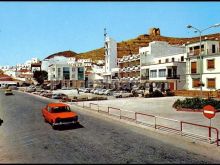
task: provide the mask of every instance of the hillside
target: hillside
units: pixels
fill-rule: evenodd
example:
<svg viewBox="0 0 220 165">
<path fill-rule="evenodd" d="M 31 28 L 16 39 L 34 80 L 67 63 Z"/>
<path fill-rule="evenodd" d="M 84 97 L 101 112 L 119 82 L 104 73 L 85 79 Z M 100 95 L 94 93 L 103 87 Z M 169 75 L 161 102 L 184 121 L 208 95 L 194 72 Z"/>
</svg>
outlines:
<svg viewBox="0 0 220 165">
<path fill-rule="evenodd" d="M 149 45 L 149 42 L 156 41 L 165 41 L 172 45 L 180 45 L 185 44 L 188 42 L 192 42 L 199 41 L 199 37 L 187 38 L 180 38 L 161 36 L 160 33 L 160 29 L 158 28 L 152 28 L 149 30 L 149 34 L 146 34 L 140 35 L 135 38 L 126 41 L 118 42 L 117 44 L 118 58 L 120 58 L 125 55 L 134 54 L 138 54 L 140 46 L 141 47 L 145 47 Z M 104 60 L 104 47 L 100 48 L 98 48 L 87 52 L 81 53 L 76 53 L 72 51 L 66 51 L 60 52 L 50 55 L 44 59 L 48 59 L 51 58 L 55 56 L 76 57 L 76 59 L 83 58 L 90 58 L 94 61 L 99 60 Z M 220 39 L 220 33 L 215 34 L 206 35 L 202 36 L 202 40 L 206 37 L 209 39 Z"/>
<path fill-rule="evenodd" d="M 50 55 L 44 59 L 49 59 L 54 57 L 55 56 L 59 56 L 70 57 L 74 57 L 78 55 L 78 54 L 74 52 L 69 50 L 70 51 L 66 51 L 55 53 L 51 55 Z"/>
<path fill-rule="evenodd" d="M 156 41 L 165 41 L 172 45 L 180 45 L 185 44 L 188 42 L 192 42 L 199 41 L 199 37 L 187 38 L 178 38 L 162 36 L 157 34 L 142 34 L 144 35 L 139 35 L 139 36 L 133 39 L 128 40 L 117 43 L 118 58 L 120 58 L 125 55 L 133 54 L 137 54 L 139 51 L 139 47 L 144 47 L 148 46 L 149 42 Z M 77 57 L 78 58 L 92 58 L 93 60 L 104 59 L 104 49 L 103 47 L 101 48 L 90 51 L 78 54 Z M 209 39 L 214 39 L 218 38 L 219 41 L 220 37 L 220 33 L 216 33 L 216 34 L 205 35 L 201 37 L 203 40 L 206 36 Z"/>
</svg>

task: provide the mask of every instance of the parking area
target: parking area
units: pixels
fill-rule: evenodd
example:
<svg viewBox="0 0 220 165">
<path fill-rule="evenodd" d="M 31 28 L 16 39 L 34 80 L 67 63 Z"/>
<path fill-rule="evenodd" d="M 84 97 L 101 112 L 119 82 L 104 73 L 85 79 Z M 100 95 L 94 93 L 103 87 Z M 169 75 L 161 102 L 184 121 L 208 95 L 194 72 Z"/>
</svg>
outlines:
<svg viewBox="0 0 220 165">
<path fill-rule="evenodd" d="M 113 96 L 105 96 L 109 99 L 105 100 L 91 101 L 84 101 L 85 105 L 90 103 L 94 103 L 100 105 L 98 106 L 107 107 L 111 107 L 118 108 L 122 110 L 135 112 L 146 113 L 144 114 L 154 115 L 167 118 L 183 121 L 195 123 L 209 126 L 210 124 L 210 120 L 205 117 L 204 116 L 202 112 L 188 112 L 176 111 L 176 109 L 172 107 L 173 103 L 178 99 L 182 99 L 186 98 L 181 96 L 163 97 L 147 98 L 139 97 L 117 98 Z M 96 94 L 80 92 L 79 95 L 77 91 L 78 90 L 56 90 L 52 92 L 55 93 L 63 93 L 71 97 L 78 96 L 93 96 Z M 220 112 L 219 114 L 217 113 L 215 117 L 211 120 L 211 126 L 215 127 L 219 129 L 220 129 Z"/>
</svg>

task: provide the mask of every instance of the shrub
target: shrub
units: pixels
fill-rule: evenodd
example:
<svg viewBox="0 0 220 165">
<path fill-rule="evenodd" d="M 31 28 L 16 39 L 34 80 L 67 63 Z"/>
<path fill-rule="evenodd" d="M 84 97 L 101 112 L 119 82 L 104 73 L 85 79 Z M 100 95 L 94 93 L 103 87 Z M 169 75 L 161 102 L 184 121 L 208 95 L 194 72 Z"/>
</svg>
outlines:
<svg viewBox="0 0 220 165">
<path fill-rule="evenodd" d="M 185 98 L 184 100 L 180 100 L 178 99 L 174 102 L 173 107 L 174 108 L 179 109 L 177 108 L 182 108 L 197 109 L 201 109 L 205 106 L 208 105 L 212 105 L 216 109 L 220 109 L 220 101 L 219 101 L 212 99 L 203 99 L 196 97 L 194 98 Z"/>
<path fill-rule="evenodd" d="M 149 94 L 149 97 L 163 97 L 162 91 L 161 93 L 159 90 L 157 90 L 153 91 L 153 92 Z"/>
</svg>

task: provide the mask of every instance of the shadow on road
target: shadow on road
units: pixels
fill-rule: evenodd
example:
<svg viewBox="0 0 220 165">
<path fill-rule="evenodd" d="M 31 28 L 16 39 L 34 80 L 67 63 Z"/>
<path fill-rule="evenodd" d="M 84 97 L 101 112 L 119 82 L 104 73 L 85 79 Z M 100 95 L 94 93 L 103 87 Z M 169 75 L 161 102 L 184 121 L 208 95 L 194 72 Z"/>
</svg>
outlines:
<svg viewBox="0 0 220 165">
<path fill-rule="evenodd" d="M 64 130 L 68 130 L 75 129 L 84 128 L 84 126 L 79 123 L 78 124 L 64 125 L 62 125 L 56 128 L 56 130 L 63 131 Z"/>
</svg>

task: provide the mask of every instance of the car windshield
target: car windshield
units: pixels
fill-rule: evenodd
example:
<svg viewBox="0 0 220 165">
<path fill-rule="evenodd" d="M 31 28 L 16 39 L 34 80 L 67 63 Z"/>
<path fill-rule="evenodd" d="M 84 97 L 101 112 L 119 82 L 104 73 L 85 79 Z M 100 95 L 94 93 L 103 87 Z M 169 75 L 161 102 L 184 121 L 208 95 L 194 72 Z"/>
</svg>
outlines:
<svg viewBox="0 0 220 165">
<path fill-rule="evenodd" d="M 70 112 L 70 108 L 68 106 L 64 106 L 62 107 L 53 107 L 52 109 L 52 113 L 56 113 L 65 112 Z"/>
</svg>

